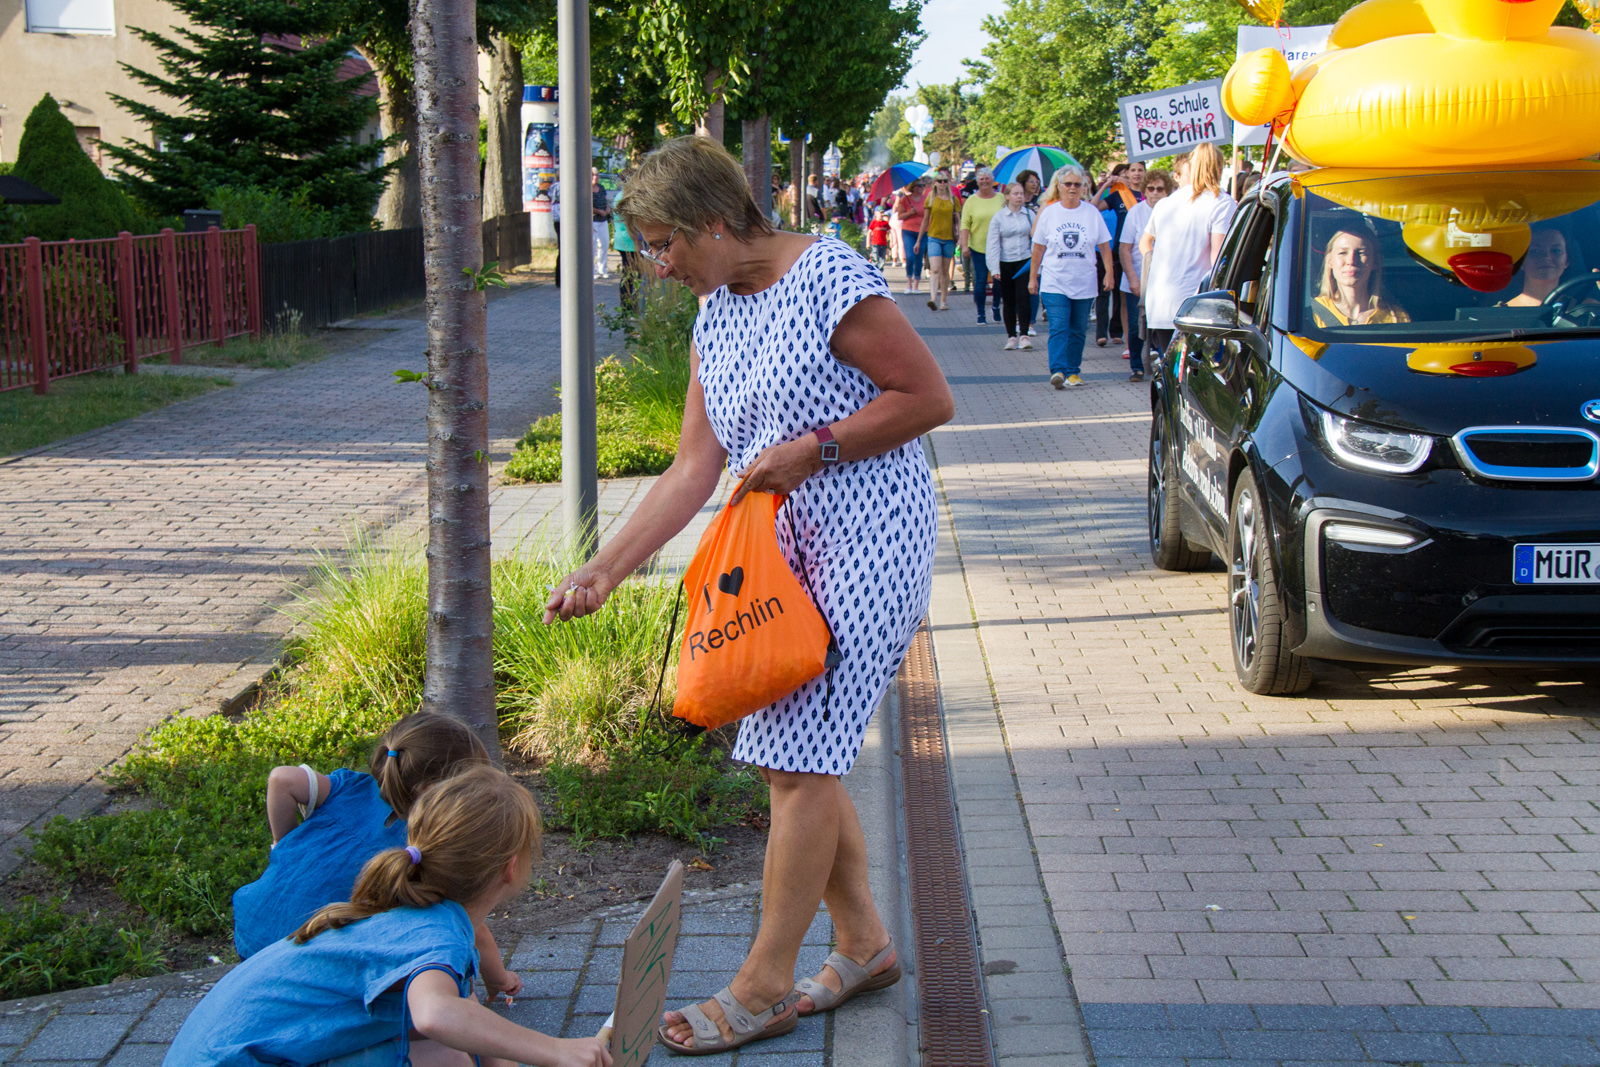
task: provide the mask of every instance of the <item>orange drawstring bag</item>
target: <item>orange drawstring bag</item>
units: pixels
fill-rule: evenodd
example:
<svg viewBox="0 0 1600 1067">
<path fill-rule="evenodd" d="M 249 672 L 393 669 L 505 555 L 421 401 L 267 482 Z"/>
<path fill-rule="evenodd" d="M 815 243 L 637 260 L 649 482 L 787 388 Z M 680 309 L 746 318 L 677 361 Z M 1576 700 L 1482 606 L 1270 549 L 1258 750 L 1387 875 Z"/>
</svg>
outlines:
<svg viewBox="0 0 1600 1067">
<path fill-rule="evenodd" d="M 690 734 L 724 725 L 778 701 L 838 663 L 840 656 L 829 626 L 795 576 L 778 545 L 775 530 L 776 514 L 785 499 L 766 492 L 750 492 L 738 504 L 725 507 L 703 536 L 681 583 L 679 597 L 688 596 L 690 607 L 680 646 L 674 716 L 691 724 Z M 662 668 L 663 679 L 677 627 L 677 603 Z"/>
</svg>

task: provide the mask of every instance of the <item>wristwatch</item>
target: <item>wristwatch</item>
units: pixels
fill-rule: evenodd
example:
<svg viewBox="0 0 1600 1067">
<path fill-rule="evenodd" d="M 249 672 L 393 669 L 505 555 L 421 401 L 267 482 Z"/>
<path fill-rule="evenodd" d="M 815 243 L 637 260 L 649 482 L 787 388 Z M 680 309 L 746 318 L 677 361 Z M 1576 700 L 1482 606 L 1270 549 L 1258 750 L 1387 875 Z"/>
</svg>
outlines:
<svg viewBox="0 0 1600 1067">
<path fill-rule="evenodd" d="M 813 431 L 820 444 L 821 460 L 825 467 L 834 466 L 840 462 L 839 447 L 830 429 L 826 426 L 822 426 Z"/>
</svg>

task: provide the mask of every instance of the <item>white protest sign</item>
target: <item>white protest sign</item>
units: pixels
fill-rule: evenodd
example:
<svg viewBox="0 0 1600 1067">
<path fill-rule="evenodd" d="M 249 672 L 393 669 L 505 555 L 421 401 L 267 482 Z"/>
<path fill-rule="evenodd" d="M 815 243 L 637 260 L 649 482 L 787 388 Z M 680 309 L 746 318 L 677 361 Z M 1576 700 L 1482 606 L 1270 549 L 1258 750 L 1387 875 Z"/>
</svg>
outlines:
<svg viewBox="0 0 1600 1067">
<path fill-rule="evenodd" d="M 1308 60 L 1320 55 L 1325 49 L 1333 25 L 1323 25 L 1304 27 L 1277 27 L 1253 25 L 1240 25 L 1237 30 L 1237 45 L 1236 58 L 1264 48 L 1274 48 L 1283 53 L 1291 71 L 1295 71 Z M 1249 127 L 1233 122 L 1233 143 L 1240 146 L 1266 145 L 1269 126 Z"/>
<path fill-rule="evenodd" d="M 1118 103 L 1128 161 L 1140 161 L 1187 152 L 1202 143 L 1226 144 L 1230 141 L 1232 124 L 1222 109 L 1220 99 L 1221 79 L 1207 81 L 1119 98 Z"/>
<path fill-rule="evenodd" d="M 641 1067 L 657 1040 L 656 1029 L 663 1013 L 677 937 L 681 926 L 681 903 L 684 869 L 680 862 L 674 861 L 656 895 L 625 942 L 622 967 L 614 1013 L 608 1021 L 610 1049 L 614 1067 Z"/>
</svg>

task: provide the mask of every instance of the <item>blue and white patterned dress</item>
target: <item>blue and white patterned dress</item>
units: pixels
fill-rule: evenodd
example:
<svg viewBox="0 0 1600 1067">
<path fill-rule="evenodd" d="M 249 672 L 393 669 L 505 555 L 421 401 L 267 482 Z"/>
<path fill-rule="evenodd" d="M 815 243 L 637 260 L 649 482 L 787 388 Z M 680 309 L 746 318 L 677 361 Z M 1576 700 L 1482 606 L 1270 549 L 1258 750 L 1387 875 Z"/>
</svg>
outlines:
<svg viewBox="0 0 1600 1067">
<path fill-rule="evenodd" d="M 869 719 L 898 668 L 929 604 L 938 517 L 932 481 L 919 441 L 913 441 L 886 453 L 826 469 L 803 482 L 788 500 L 801 544 L 797 555 L 784 510 L 779 510 L 777 541 L 798 577 L 802 555 L 810 586 L 841 647 L 844 659 L 833 671 L 831 699 L 826 672 L 777 703 L 742 719 L 733 758 L 770 769 L 842 775 L 852 769 Z M 709 420 L 735 474 L 746 470 L 767 447 L 793 440 L 854 414 L 881 392 L 865 374 L 836 360 L 828 347 L 835 328 L 854 304 L 869 296 L 890 297 L 884 278 L 862 256 L 837 239 L 823 238 L 813 243 L 772 287 L 744 297 L 719 288 L 704 303 L 693 329 Z"/>
</svg>

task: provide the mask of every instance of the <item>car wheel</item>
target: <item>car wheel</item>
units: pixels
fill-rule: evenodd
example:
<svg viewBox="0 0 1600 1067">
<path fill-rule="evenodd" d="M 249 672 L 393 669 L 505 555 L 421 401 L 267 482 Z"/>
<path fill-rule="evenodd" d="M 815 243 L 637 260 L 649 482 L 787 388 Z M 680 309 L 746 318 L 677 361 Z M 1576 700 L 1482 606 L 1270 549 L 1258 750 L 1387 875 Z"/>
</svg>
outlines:
<svg viewBox="0 0 1600 1067">
<path fill-rule="evenodd" d="M 1211 559 L 1211 551 L 1194 546 L 1184 538 L 1180 528 L 1177 469 L 1175 457 L 1168 446 L 1163 415 L 1158 409 L 1153 414 L 1150 436 L 1147 500 L 1149 542 L 1152 560 L 1161 569 L 1172 571 L 1195 571 L 1207 567 Z"/>
<path fill-rule="evenodd" d="M 1308 660 L 1291 652 L 1283 642 L 1285 611 L 1266 537 L 1268 519 L 1252 474 L 1247 470 L 1241 475 L 1234 491 L 1229 524 L 1228 586 L 1231 641 L 1237 675 L 1244 687 L 1253 693 L 1278 695 L 1302 692 L 1312 681 Z"/>
</svg>

